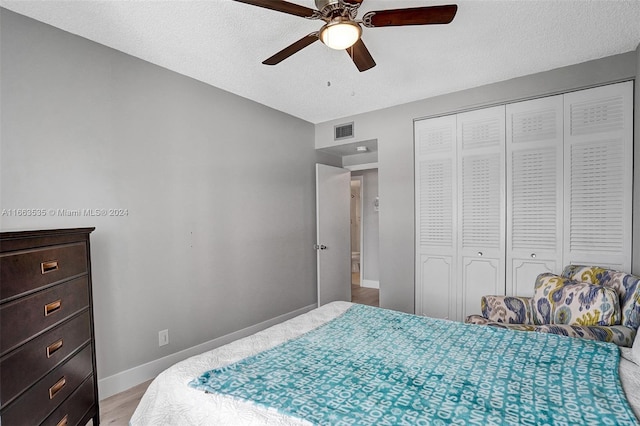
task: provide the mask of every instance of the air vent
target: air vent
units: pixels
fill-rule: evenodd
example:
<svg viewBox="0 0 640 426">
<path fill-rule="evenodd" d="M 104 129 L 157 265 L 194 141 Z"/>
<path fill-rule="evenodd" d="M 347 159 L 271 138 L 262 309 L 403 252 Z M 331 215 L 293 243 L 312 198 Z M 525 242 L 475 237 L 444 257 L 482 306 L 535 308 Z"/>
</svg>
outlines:
<svg viewBox="0 0 640 426">
<path fill-rule="evenodd" d="M 334 140 L 339 140 L 354 137 L 354 123 L 345 123 L 347 124 L 338 125 L 334 127 Z"/>
</svg>

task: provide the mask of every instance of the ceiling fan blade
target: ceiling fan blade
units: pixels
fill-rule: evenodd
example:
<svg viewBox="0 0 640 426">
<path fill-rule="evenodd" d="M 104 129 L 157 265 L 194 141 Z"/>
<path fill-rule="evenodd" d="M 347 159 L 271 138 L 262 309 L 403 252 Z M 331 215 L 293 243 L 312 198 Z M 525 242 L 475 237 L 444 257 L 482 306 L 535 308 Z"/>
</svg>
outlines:
<svg viewBox="0 0 640 426">
<path fill-rule="evenodd" d="M 416 25 L 443 24 L 447 24 L 452 21 L 457 11 L 457 5 L 453 4 L 451 5 L 445 5 L 437 6 L 377 11 L 372 11 L 365 14 L 362 19 L 365 27 L 382 27 L 393 26 Z"/>
<path fill-rule="evenodd" d="M 369 51 L 364 44 L 360 38 L 351 48 L 346 49 L 346 51 L 352 59 L 359 71 L 362 72 L 367 70 L 376 66 L 376 64 Z"/>
<path fill-rule="evenodd" d="M 235 1 L 247 4 L 265 8 L 277 11 L 302 17 L 316 19 L 318 18 L 317 11 L 313 9 L 302 6 L 282 0 L 235 0 Z"/>
<path fill-rule="evenodd" d="M 272 56 L 261 63 L 267 65 L 275 65 L 318 40 L 318 33 L 316 32 L 308 35 L 295 42 Z"/>
</svg>

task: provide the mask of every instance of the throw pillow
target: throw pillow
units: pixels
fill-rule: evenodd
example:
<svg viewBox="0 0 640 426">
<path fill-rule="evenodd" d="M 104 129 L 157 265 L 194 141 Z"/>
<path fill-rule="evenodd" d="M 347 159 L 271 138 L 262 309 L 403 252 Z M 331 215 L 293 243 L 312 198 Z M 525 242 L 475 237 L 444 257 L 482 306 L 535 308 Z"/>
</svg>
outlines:
<svg viewBox="0 0 640 426">
<path fill-rule="evenodd" d="M 540 325 L 545 324 L 557 324 L 590 326 L 594 325 L 609 326 L 620 324 L 621 316 L 619 299 L 615 290 L 608 287 L 573 281 L 566 277 L 546 273 L 538 276 L 536 280 L 534 295 L 532 299 L 532 311 L 534 324 Z"/>
<path fill-rule="evenodd" d="M 606 277 L 605 276 L 607 269 L 601 267 L 593 266 L 571 265 L 565 267 L 565 269 L 562 274 L 562 276 L 578 282 L 583 282 L 591 284 L 602 284 L 602 280 Z"/>
</svg>

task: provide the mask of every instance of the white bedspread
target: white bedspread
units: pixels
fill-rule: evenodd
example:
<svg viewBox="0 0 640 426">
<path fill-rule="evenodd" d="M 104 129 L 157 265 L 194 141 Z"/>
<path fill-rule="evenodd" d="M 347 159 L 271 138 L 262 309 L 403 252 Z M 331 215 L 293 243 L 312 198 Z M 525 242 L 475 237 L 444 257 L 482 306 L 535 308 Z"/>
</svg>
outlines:
<svg viewBox="0 0 640 426">
<path fill-rule="evenodd" d="M 212 425 L 216 424 L 245 425 L 308 425 L 308 422 L 286 416 L 275 411 L 262 408 L 251 403 L 216 394 L 208 394 L 188 386 L 189 382 L 206 371 L 227 365 L 275 346 L 309 331 L 327 322 L 345 312 L 352 304 L 347 302 L 334 302 L 255 334 L 178 363 L 162 373 L 151 383 L 130 421 L 130 426 L 157 425 Z"/>
<path fill-rule="evenodd" d="M 631 406 L 637 418 L 640 419 L 640 366 L 636 365 L 632 360 L 633 360 L 630 348 L 621 348 L 621 358 L 619 372 L 624 391 Z"/>
<path fill-rule="evenodd" d="M 259 407 L 251 403 L 216 394 L 208 394 L 187 386 L 191 380 L 208 370 L 225 366 L 275 346 L 309 331 L 327 322 L 345 312 L 353 304 L 346 302 L 334 302 L 250 336 L 213 350 L 190 358 L 175 365 L 160 374 L 150 385 L 130 421 L 130 426 L 157 425 L 218 425 L 222 424 L 239 425 L 308 425 L 308 422 L 283 415 L 275 411 Z M 640 367 L 630 361 L 630 350 L 623 350 L 620 366 L 620 374 L 624 390 L 636 416 L 640 418 Z"/>
</svg>

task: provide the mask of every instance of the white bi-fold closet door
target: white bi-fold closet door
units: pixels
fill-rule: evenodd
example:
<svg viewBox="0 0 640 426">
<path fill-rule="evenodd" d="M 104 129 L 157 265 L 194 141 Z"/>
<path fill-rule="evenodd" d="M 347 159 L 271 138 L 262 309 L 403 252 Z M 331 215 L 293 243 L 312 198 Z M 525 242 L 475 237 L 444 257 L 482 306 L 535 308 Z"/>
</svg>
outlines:
<svg viewBox="0 0 640 426">
<path fill-rule="evenodd" d="M 416 310 L 418 314 L 442 318 L 459 319 L 463 312 L 473 309 L 483 294 L 504 293 L 505 270 L 504 261 L 505 228 L 504 181 L 505 118 L 503 106 L 415 122 L 416 212 L 416 275 L 419 285 L 416 285 Z"/>
<path fill-rule="evenodd" d="M 545 272 L 557 273 L 562 266 L 563 179 L 563 94 L 539 99 L 506 105 L 507 211 L 506 273 L 507 279 L 506 293 L 512 295 L 530 296 L 533 292 L 533 285 L 538 274 Z"/>
<path fill-rule="evenodd" d="M 564 225 L 563 264 L 593 264 L 628 272 L 631 270 L 632 232 L 633 132 L 633 82 L 626 82 L 567 94 L 564 98 Z"/>
<path fill-rule="evenodd" d="M 632 131 L 632 82 L 618 84 L 419 121 L 415 122 L 416 219 L 416 314 L 461 320 L 468 315 L 480 311 L 479 298 L 485 294 L 531 295 L 535 278 L 541 272 L 559 273 L 565 264 L 585 263 L 629 270 L 631 261 Z"/>
<path fill-rule="evenodd" d="M 416 313 L 438 318 L 455 318 L 457 300 L 458 264 L 457 248 L 458 228 L 457 172 L 456 115 L 452 115 L 415 122 L 415 190 L 416 218 Z"/>
<path fill-rule="evenodd" d="M 456 114 L 459 182 L 457 193 L 458 203 L 458 268 L 461 272 L 458 285 L 457 313 L 461 313 L 452 318 L 459 318 L 467 313 L 475 312 L 482 295 L 504 293 L 505 279 L 505 152 L 505 106 L 499 106 L 458 114 Z"/>
</svg>

